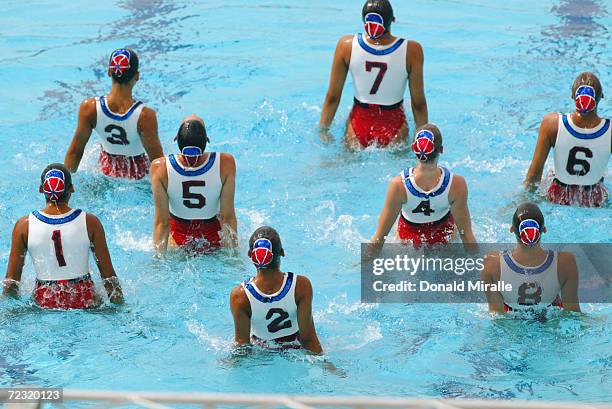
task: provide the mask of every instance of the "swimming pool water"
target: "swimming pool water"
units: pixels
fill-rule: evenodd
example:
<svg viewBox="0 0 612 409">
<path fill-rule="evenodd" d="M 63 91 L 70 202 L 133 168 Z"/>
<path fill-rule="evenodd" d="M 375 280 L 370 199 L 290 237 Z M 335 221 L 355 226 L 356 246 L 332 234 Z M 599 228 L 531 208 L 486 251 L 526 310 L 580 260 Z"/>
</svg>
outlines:
<svg viewBox="0 0 612 409">
<path fill-rule="evenodd" d="M 62 160 L 75 127 L 78 105 L 84 97 L 106 93 L 110 85 L 104 68 L 109 51 L 127 45 L 139 51 L 142 75 L 135 94 L 157 110 L 164 152 L 174 151 L 172 138 L 182 117 L 195 111 L 206 119 L 212 148 L 233 153 L 238 165 L 236 202 L 241 243 L 238 255 L 221 254 L 195 259 L 174 255 L 155 261 L 151 248 L 153 210 L 149 182 L 109 181 L 96 170 L 97 147 L 90 142 L 81 170 L 75 176 L 76 193 L 72 204 L 98 215 L 105 225 L 113 261 L 124 287 L 127 305 L 90 312 L 45 312 L 30 307 L 26 298 L 34 283 L 31 265 L 25 269 L 22 301 L 0 300 L 0 386 L 23 384 L 77 388 L 106 388 L 136 390 L 261 392 L 543 399 L 612 402 L 611 307 L 601 304 L 584 305 L 585 316 L 554 314 L 545 323 L 489 318 L 484 305 L 373 305 L 360 303 L 359 245 L 373 234 L 388 180 L 413 160 L 407 153 L 373 150 L 357 153 L 346 152 L 340 140 L 352 97 L 349 83 L 333 129 L 338 142 L 326 147 L 319 142 L 316 129 L 335 45 L 340 35 L 360 31 L 360 1 L 229 0 L 221 3 L 156 0 L 88 1 L 78 2 L 27 1 L 4 4 L 0 20 L 0 145 L 0 192 L 0 265 L 7 265 L 12 225 L 18 218 L 43 204 L 37 189 L 37 177 L 48 162 Z M 426 89 L 431 120 L 442 128 L 446 149 L 441 161 L 468 179 L 475 235 L 483 242 L 510 241 L 508 229 L 514 207 L 528 197 L 520 186 L 531 157 L 540 120 L 545 113 L 570 109 L 570 85 L 578 71 L 596 70 L 606 87 L 610 85 L 611 1 L 548 0 L 530 3 L 495 0 L 395 0 L 395 34 L 419 40 L 426 51 Z M 233 334 L 228 295 L 231 288 L 254 271 L 246 257 L 246 242 L 253 229 L 264 223 L 277 227 L 287 250 L 283 268 L 311 277 L 315 290 L 314 315 L 326 357 L 342 371 L 331 373 L 316 359 L 300 353 L 258 353 L 243 358 L 231 355 Z M 611 209 L 581 209 L 544 205 L 549 242 L 611 242 Z M 604 98 L 600 111 L 610 115 L 610 105 Z"/>
</svg>

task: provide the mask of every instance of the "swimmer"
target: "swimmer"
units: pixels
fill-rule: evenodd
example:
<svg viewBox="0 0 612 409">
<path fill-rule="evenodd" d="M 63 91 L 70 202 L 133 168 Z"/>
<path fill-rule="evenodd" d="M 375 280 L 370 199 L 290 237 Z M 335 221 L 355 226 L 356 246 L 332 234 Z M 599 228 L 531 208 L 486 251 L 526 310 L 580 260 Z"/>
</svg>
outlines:
<svg viewBox="0 0 612 409">
<path fill-rule="evenodd" d="M 404 242 L 411 242 L 413 246 L 419 247 L 423 244 L 431 245 L 448 243 L 457 229 L 463 244 L 475 243 L 468 203 L 468 188 L 465 179 L 444 167 L 438 166 L 439 155 L 443 153 L 442 134 L 436 125 L 427 124 L 417 130 L 412 147 L 418 161 L 417 167 L 406 167 L 400 175 L 393 178 L 389 184 L 385 203 L 378 221 L 378 227 L 371 241 L 376 246 L 382 246 L 393 225 L 399 217 L 397 228 L 397 236 Z"/>
<path fill-rule="evenodd" d="M 339 105 L 348 71 L 350 71 L 354 85 L 354 104 L 346 128 L 346 142 L 349 147 L 366 147 L 373 144 L 383 147 L 393 143 L 405 142 L 408 135 L 408 125 L 404 111 L 403 101 L 407 84 L 409 84 L 412 110 L 417 129 L 428 122 L 428 113 L 424 87 L 423 72 L 424 56 L 422 47 L 418 42 L 396 37 L 391 34 L 391 26 L 395 19 L 392 7 L 388 0 L 367 0 L 361 11 L 366 34 L 350 35 L 342 37 L 337 44 L 332 67 L 330 83 L 323 106 L 320 121 L 320 136 L 325 141 L 330 140 L 329 129 Z"/>
<path fill-rule="evenodd" d="M 607 205 L 609 195 L 603 181 L 612 149 L 612 132 L 609 119 L 600 118 L 597 111 L 598 105 L 603 96 L 602 86 L 597 76 L 589 72 L 584 72 L 577 77 L 572 87 L 571 97 L 575 104 L 575 112 L 568 114 L 549 113 L 542 119 L 534 155 L 526 176 L 525 185 L 533 191 L 541 181 L 544 166 L 550 150 L 554 148 L 554 178 L 547 192 L 547 201 L 562 205 L 576 205 L 586 207 L 601 207 Z"/>
<path fill-rule="evenodd" d="M 149 171 L 150 161 L 163 156 L 163 150 L 159 139 L 156 112 L 133 98 L 133 89 L 140 77 L 138 56 L 132 49 L 117 49 L 111 54 L 108 69 L 108 75 L 112 80 L 111 92 L 105 96 L 85 99 L 82 103 L 79 111 L 77 128 L 64 160 L 65 164 L 70 171 L 76 172 L 83 156 L 84 150 L 94 129 L 99 136 L 102 149 L 98 161 L 101 172 L 107 176 L 116 178 L 143 179 Z"/>
<path fill-rule="evenodd" d="M 100 304 L 89 269 L 89 253 L 92 249 L 110 301 L 116 304 L 124 303 L 121 286 L 114 270 L 107 245 L 103 226 L 95 216 L 78 209 L 71 209 L 68 204 L 74 189 L 69 171 L 64 165 L 55 163 L 46 167 L 41 176 L 40 193 L 45 194 L 46 206 L 42 211 L 35 211 L 17 221 L 13 230 L 11 252 L 3 291 L 4 295 L 18 296 L 19 290 L 18 285 L 21 279 L 26 253 L 30 254 L 36 273 L 36 284 L 32 298 L 39 307 L 47 309 L 87 309 L 96 307 Z"/>
<path fill-rule="evenodd" d="M 486 293 L 490 311 L 500 313 L 542 306 L 558 306 L 568 310 L 580 312 L 578 296 L 578 272 L 575 258 L 571 253 L 548 250 L 541 247 L 541 236 L 546 232 L 544 218 L 538 206 L 532 203 L 524 203 L 519 206 L 513 216 L 510 232 L 515 234 L 518 244 L 513 251 L 489 254 L 485 258 L 482 280 L 486 283 L 495 284 L 501 281 L 512 285 L 512 291 L 503 293 L 492 291 Z"/>
<path fill-rule="evenodd" d="M 203 120 L 195 115 L 191 115 L 182 121 L 176 137 L 180 154 L 172 154 L 154 161 L 151 167 L 151 180 L 155 207 L 154 226 L 154 244 L 159 255 L 165 253 L 169 243 L 192 251 L 205 253 L 217 250 L 222 244 L 222 235 L 228 247 L 236 247 L 237 223 L 234 204 L 236 167 L 234 158 L 230 153 L 214 152 L 205 152 L 209 141 Z"/>
<path fill-rule="evenodd" d="M 257 344 L 281 344 L 279 346 L 292 347 L 286 343 L 293 343 L 297 340 L 304 349 L 316 354 L 322 354 L 322 349 L 315 328 L 312 315 L 312 304 L 313 292 L 311 283 L 307 277 L 288 272 L 280 272 L 281 257 L 285 256 L 279 234 L 272 227 L 260 227 L 252 235 L 249 241 L 248 255 L 257 269 L 257 274 L 232 290 L 230 298 L 231 311 L 234 319 L 235 340 L 238 345 Z"/>
</svg>

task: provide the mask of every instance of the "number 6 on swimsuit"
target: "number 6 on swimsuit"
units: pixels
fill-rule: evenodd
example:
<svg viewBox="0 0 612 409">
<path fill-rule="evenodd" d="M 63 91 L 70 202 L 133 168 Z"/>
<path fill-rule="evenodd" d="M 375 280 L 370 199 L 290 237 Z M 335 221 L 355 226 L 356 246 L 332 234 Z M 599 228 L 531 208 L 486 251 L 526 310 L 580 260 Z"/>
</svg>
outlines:
<svg viewBox="0 0 612 409">
<path fill-rule="evenodd" d="M 593 158 L 593 152 L 588 148 L 576 146 L 569 151 L 569 155 L 567 163 L 566 168 L 567 173 L 571 175 L 583 176 L 589 173 L 590 169 L 590 163 L 585 159 L 589 159 Z M 579 152 L 584 154 L 584 159 L 578 159 L 577 156 Z"/>
<path fill-rule="evenodd" d="M 365 66 L 367 72 L 371 72 L 373 68 L 378 68 L 379 70 L 378 74 L 376 78 L 370 91 L 370 95 L 373 95 L 377 93 L 387 70 L 387 63 L 382 62 L 378 62 L 366 61 Z"/>
</svg>

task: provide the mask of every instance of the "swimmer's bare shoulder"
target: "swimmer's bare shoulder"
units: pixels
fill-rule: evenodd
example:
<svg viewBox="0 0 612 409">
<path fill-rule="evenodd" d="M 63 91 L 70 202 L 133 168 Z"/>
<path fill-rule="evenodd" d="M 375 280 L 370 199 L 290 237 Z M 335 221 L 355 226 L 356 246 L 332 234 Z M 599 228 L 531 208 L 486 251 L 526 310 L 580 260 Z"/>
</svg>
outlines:
<svg viewBox="0 0 612 409">
<path fill-rule="evenodd" d="M 418 42 L 413 40 L 407 40 L 407 51 L 406 56 L 408 71 L 411 71 L 411 68 L 416 65 L 422 65 L 424 60 L 424 53 L 422 45 Z"/>
<path fill-rule="evenodd" d="M 295 287 L 296 295 L 296 301 L 299 303 L 303 299 L 312 298 L 313 290 L 311 282 L 306 276 L 296 274 L 296 289 Z"/>
<path fill-rule="evenodd" d="M 545 115 L 541 123 L 540 128 L 540 133 L 546 137 L 550 146 L 554 147 L 556 143 L 556 138 L 558 133 L 559 113 L 553 112 Z"/>
<path fill-rule="evenodd" d="M 79 110 L 82 115 L 89 120 L 91 126 L 94 128 L 96 124 L 97 116 L 96 99 L 93 97 L 89 98 L 85 98 L 81 103 Z"/>
<path fill-rule="evenodd" d="M 236 344 L 241 345 L 250 344 L 250 329 L 251 307 L 247 295 L 243 286 L 239 284 L 232 289 L 230 295 L 230 307 L 232 315 L 234 319 L 234 336 Z"/>
<path fill-rule="evenodd" d="M 165 157 L 161 157 L 156 159 L 151 163 L 151 170 L 150 170 L 152 179 L 153 178 L 158 178 L 167 179 L 166 159 Z"/>
<path fill-rule="evenodd" d="M 353 35 L 343 35 L 339 40 L 336 47 L 336 54 L 335 58 L 342 58 L 346 65 L 349 65 L 352 52 Z"/>
<path fill-rule="evenodd" d="M 500 252 L 492 252 L 485 255 L 484 260 L 484 265 L 482 273 L 482 279 L 486 282 L 490 282 L 488 283 L 499 281 L 501 273 L 500 260 Z"/>
<path fill-rule="evenodd" d="M 230 153 L 220 152 L 219 157 L 220 155 L 220 168 L 221 176 L 222 180 L 226 180 L 227 176 L 235 175 L 236 171 L 236 167 L 235 158 Z"/>
<path fill-rule="evenodd" d="M 232 289 L 230 295 L 230 303 L 233 311 L 235 307 L 242 310 L 246 308 L 244 307 L 250 306 L 245 290 L 243 286 L 239 284 Z"/>
</svg>

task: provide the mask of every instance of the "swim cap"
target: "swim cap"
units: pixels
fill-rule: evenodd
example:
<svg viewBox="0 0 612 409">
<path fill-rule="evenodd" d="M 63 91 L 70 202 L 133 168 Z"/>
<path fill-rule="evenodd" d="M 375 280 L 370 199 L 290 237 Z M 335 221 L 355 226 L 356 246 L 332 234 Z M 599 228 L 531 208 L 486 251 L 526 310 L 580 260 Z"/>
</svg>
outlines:
<svg viewBox="0 0 612 409">
<path fill-rule="evenodd" d="M 49 201 L 56 202 L 63 200 L 72 186 L 71 175 L 68 169 L 62 164 L 58 163 L 54 163 L 47 166 L 41 175 L 41 189 Z"/>
<path fill-rule="evenodd" d="M 596 92 L 593 86 L 587 85 L 582 85 L 577 88 L 575 94 L 575 98 L 576 108 L 577 112 L 584 114 L 594 111 L 597 106 Z"/>
<path fill-rule="evenodd" d="M 532 246 L 536 244 L 540 241 L 543 227 L 544 227 L 544 217 L 537 205 L 528 202 L 520 205 L 515 212 L 513 216 L 513 225 L 515 234 L 520 242 L 528 246 Z"/>
<path fill-rule="evenodd" d="M 194 166 L 198 159 L 204 152 L 208 142 L 209 142 L 204 124 L 199 120 L 192 119 L 183 122 L 180 126 L 175 139 L 178 143 L 179 148 L 186 161 L 190 166 Z"/>
<path fill-rule="evenodd" d="M 368 13 L 364 19 L 365 26 L 365 30 L 369 37 L 373 39 L 377 39 L 381 37 L 385 33 L 384 20 L 379 14 L 375 13 Z"/>
<path fill-rule="evenodd" d="M 121 48 L 112 52 L 109 61 L 109 66 L 111 73 L 111 77 L 116 81 L 120 83 L 126 83 L 133 79 L 138 70 L 139 62 L 136 52 L 128 48 Z"/>
<path fill-rule="evenodd" d="M 365 31 L 371 39 L 379 39 L 385 32 L 389 31 L 391 24 L 395 19 L 392 7 L 388 0 L 367 0 L 362 9 L 362 15 Z"/>
<path fill-rule="evenodd" d="M 253 247 L 251 251 L 251 259 L 256 267 L 259 269 L 263 268 L 271 263 L 273 259 L 274 254 L 272 250 L 272 245 L 271 241 L 266 238 L 259 238 L 254 242 Z"/>
<path fill-rule="evenodd" d="M 279 268 L 283 249 L 280 237 L 277 231 L 271 227 L 263 226 L 253 232 L 249 241 L 249 255 L 253 263 L 258 269 L 267 268 Z"/>
<path fill-rule="evenodd" d="M 541 236 L 540 231 L 540 225 L 536 220 L 532 219 L 527 219 L 522 221 L 519 225 L 519 236 L 522 243 L 528 246 L 532 246 L 539 242 Z"/>
<path fill-rule="evenodd" d="M 426 129 L 422 129 L 416 134 L 415 139 L 412 145 L 412 149 L 415 154 L 420 161 L 426 161 L 431 154 L 435 152 L 435 140 L 434 135 L 431 131 Z"/>
</svg>

